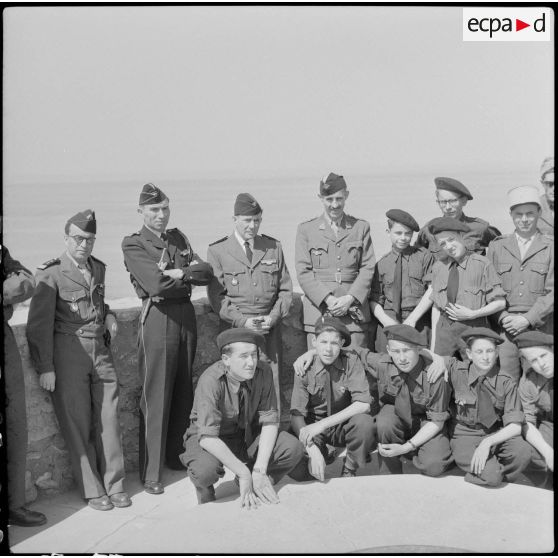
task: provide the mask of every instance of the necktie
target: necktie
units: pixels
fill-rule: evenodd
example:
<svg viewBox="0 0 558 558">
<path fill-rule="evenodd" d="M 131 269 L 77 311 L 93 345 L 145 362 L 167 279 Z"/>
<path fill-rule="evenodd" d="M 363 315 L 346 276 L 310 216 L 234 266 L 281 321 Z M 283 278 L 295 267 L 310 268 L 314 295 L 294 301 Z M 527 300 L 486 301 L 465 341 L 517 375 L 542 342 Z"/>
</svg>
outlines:
<svg viewBox="0 0 558 558">
<path fill-rule="evenodd" d="M 485 377 L 479 377 L 477 385 L 477 421 L 487 429 L 490 429 L 498 419 L 498 416 L 494 408 L 489 391 L 484 384 L 485 380 Z"/>
<path fill-rule="evenodd" d="M 331 227 L 336 237 L 338 236 L 338 227 L 337 223 L 336 223 L 332 221 L 331 223 Z"/>
<path fill-rule="evenodd" d="M 330 374 L 328 370 L 325 371 L 326 378 L 325 389 L 327 409 L 327 416 L 331 416 L 332 412 L 332 395 L 331 378 Z"/>
<path fill-rule="evenodd" d="M 457 262 L 453 261 L 450 265 L 448 277 L 447 288 L 447 299 L 448 303 L 455 304 L 457 296 L 459 285 L 459 275 L 457 266 Z"/>
<path fill-rule="evenodd" d="M 403 256 L 400 252 L 397 256 L 392 289 L 392 298 L 393 310 L 395 313 L 395 317 L 397 321 L 401 322 L 401 310 L 402 282 L 402 264 Z"/>
<path fill-rule="evenodd" d="M 403 422 L 407 428 L 411 428 L 412 424 L 412 420 L 411 403 L 409 389 L 406 383 L 403 378 L 399 377 L 401 381 L 401 385 L 400 390 L 395 399 L 394 407 L 395 413 Z"/>
<path fill-rule="evenodd" d="M 241 382 L 239 390 L 239 427 L 244 430 L 244 438 L 247 446 L 251 445 L 252 439 L 251 419 L 250 402 L 250 389 L 246 382 Z"/>
<path fill-rule="evenodd" d="M 80 269 L 84 277 L 86 282 L 89 287 L 91 286 L 92 279 L 92 275 L 89 269 L 88 268 L 87 264 L 82 264 L 81 266 L 80 264 Z"/>
<path fill-rule="evenodd" d="M 250 245 L 248 241 L 245 241 L 244 245 L 247 258 L 250 263 L 252 262 L 252 259 L 253 253 L 250 247 Z"/>
</svg>

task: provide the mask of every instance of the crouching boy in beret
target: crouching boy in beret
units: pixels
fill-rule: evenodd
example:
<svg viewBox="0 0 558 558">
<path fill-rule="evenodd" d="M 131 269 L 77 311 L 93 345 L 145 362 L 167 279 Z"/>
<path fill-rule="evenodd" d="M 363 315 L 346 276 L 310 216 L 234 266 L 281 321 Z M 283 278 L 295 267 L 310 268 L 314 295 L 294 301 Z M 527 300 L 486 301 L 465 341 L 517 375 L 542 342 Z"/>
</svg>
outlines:
<svg viewBox="0 0 558 558">
<path fill-rule="evenodd" d="M 279 501 L 273 485 L 296 466 L 303 456 L 303 445 L 293 436 L 286 432 L 278 433 L 279 421 L 276 396 L 271 369 L 265 364 L 258 364 L 259 351 L 264 342 L 263 336 L 248 328 L 235 328 L 223 332 L 217 336 L 217 344 L 221 353 L 221 360 L 210 366 L 200 377 L 196 389 L 189 427 L 184 437 L 185 451 L 180 458 L 196 488 L 199 504 L 216 500 L 214 485 L 224 474 L 224 466 L 234 472 L 239 482 L 241 507 L 253 508 L 262 503 L 275 503 Z"/>
</svg>

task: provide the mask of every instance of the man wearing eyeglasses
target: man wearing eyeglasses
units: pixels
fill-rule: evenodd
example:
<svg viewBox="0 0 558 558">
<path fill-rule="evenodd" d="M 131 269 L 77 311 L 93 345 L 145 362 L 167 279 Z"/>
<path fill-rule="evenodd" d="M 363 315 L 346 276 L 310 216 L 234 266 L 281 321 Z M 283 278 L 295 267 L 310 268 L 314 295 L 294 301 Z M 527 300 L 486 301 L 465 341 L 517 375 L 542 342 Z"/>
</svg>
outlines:
<svg viewBox="0 0 558 558">
<path fill-rule="evenodd" d="M 66 251 L 60 256 L 41 265 L 36 275 L 36 289 L 31 302 L 28 318 L 27 337 L 32 361 L 38 373 L 40 386 L 51 393 L 54 407 L 61 431 L 69 450 L 74 476 L 83 496 L 91 508 L 102 511 L 131 505 L 131 501 L 124 489 L 124 462 L 117 411 L 118 403 L 118 381 L 109 344 L 118 332 L 117 320 L 104 301 L 105 283 L 105 263 L 92 256 L 96 230 L 95 213 L 89 209 L 76 214 L 67 221 L 65 228 Z"/>
<path fill-rule="evenodd" d="M 450 217 L 460 221 L 468 226 L 469 231 L 463 234 L 467 249 L 483 255 L 489 243 L 501 234 L 497 229 L 484 220 L 476 217 L 469 217 L 464 214 L 464 207 L 473 197 L 468 188 L 456 179 L 445 177 L 436 177 L 434 180 L 436 188 L 436 200 L 444 217 Z M 424 225 L 418 234 L 415 246 L 427 248 L 437 260 L 447 262 L 448 258 L 430 231 L 433 219 Z"/>
<path fill-rule="evenodd" d="M 541 183 L 544 189 L 544 194 L 540 199 L 541 211 L 537 225 L 540 232 L 547 235 L 554 236 L 554 157 L 546 157 L 542 163 L 540 172 L 541 176 Z"/>
</svg>

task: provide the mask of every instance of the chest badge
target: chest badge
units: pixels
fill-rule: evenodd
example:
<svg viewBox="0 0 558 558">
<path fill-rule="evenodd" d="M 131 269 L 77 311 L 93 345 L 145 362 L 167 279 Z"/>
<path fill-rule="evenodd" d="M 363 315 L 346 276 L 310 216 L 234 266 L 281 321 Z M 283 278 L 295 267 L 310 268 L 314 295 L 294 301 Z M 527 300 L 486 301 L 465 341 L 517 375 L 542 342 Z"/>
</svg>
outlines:
<svg viewBox="0 0 558 558">
<path fill-rule="evenodd" d="M 74 312 L 78 312 L 78 306 L 76 302 L 74 301 L 73 301 L 70 306 L 70 309 Z"/>
<path fill-rule="evenodd" d="M 233 277 L 231 281 L 231 284 L 235 286 L 238 285 L 239 282 L 238 281 L 236 278 L 237 277 Z"/>
</svg>

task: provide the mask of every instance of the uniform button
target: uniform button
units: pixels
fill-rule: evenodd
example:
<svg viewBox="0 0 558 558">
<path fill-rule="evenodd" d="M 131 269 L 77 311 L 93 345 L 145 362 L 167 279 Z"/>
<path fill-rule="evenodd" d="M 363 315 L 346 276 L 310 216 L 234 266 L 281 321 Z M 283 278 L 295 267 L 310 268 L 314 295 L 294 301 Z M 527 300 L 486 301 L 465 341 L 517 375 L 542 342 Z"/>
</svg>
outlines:
<svg viewBox="0 0 558 558">
<path fill-rule="evenodd" d="M 337 256 L 337 259 L 340 260 L 341 258 L 341 256 Z"/>
<path fill-rule="evenodd" d="M 524 281 L 520 281 L 520 284 L 523 285 L 524 283 Z"/>
<path fill-rule="evenodd" d="M 83 334 L 83 330 L 81 329 L 79 329 L 78 332 L 79 334 Z"/>
<path fill-rule="evenodd" d="M 337 243 L 337 247 L 340 247 L 340 243 Z"/>
<path fill-rule="evenodd" d="M 524 269 L 523 265 L 521 268 L 520 266 L 520 270 L 523 271 Z"/>
<path fill-rule="evenodd" d="M 520 298 L 522 295 L 523 297 L 523 293 L 519 293 Z"/>
<path fill-rule="evenodd" d="M 259 301 L 259 298 L 257 297 L 256 296 L 255 301 Z"/>
<path fill-rule="evenodd" d="M 253 285 L 256 286 L 257 284 L 257 282 L 253 282 Z"/>
<path fill-rule="evenodd" d="M 342 270 L 339 268 L 337 268 L 337 271 L 339 272 Z"/>
</svg>

